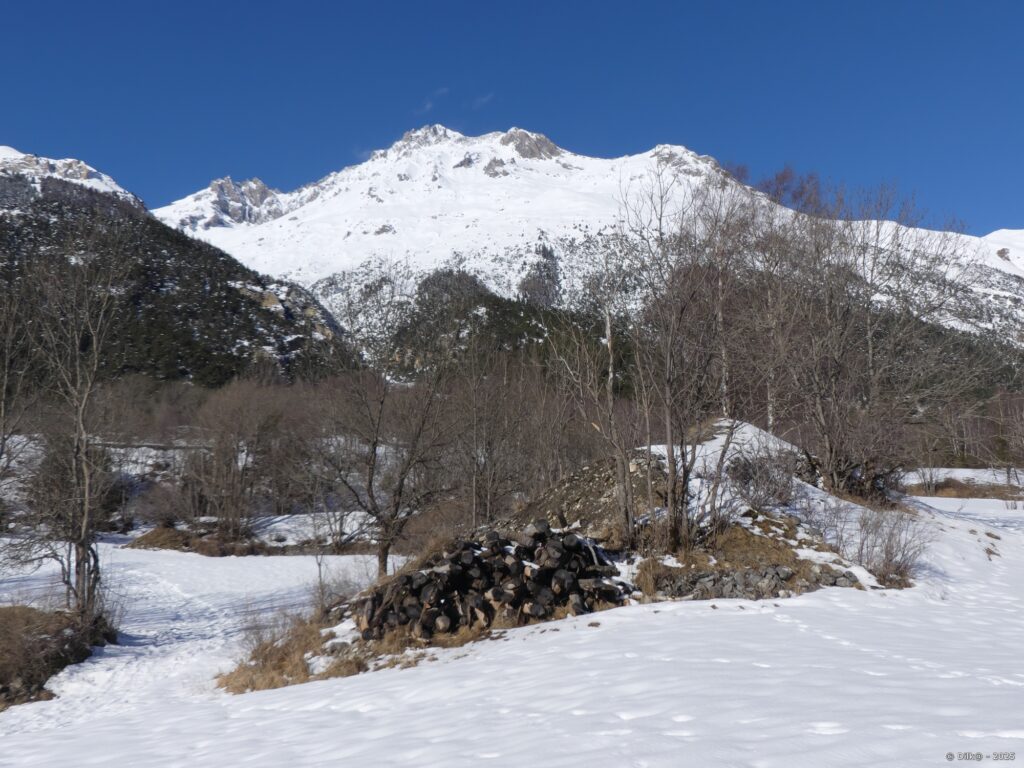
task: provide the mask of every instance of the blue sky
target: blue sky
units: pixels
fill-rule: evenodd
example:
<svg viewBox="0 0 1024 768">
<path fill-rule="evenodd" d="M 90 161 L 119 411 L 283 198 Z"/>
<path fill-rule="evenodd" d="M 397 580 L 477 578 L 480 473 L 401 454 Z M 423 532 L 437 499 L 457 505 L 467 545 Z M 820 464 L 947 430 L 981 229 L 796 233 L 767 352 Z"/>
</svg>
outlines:
<svg viewBox="0 0 1024 768">
<path fill-rule="evenodd" d="M 0 9 L 0 143 L 45 156 L 76 156 L 107 172 L 154 207 L 195 191 L 216 176 L 258 177 L 287 190 L 358 161 L 370 150 L 388 145 L 409 128 L 435 122 L 472 134 L 518 126 L 542 132 L 567 149 L 590 155 L 613 156 L 643 151 L 659 143 L 681 144 L 725 162 L 746 164 L 756 178 L 786 164 L 855 186 L 895 183 L 938 221 L 956 216 L 973 233 L 1024 226 L 1024 3 L 1003 1 L 777 2 L 381 2 L 80 2 L 13 1 Z"/>
</svg>

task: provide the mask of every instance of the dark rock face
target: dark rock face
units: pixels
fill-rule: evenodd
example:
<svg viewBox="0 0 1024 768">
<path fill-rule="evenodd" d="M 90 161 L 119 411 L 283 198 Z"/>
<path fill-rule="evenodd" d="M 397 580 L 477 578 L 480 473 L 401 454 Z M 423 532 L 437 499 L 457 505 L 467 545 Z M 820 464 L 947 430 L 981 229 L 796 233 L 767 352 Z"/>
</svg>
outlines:
<svg viewBox="0 0 1024 768">
<path fill-rule="evenodd" d="M 277 218 L 283 214 L 283 210 L 277 198 L 277 192 L 269 188 L 260 179 L 252 179 L 240 182 L 233 181 L 230 177 L 213 181 L 210 185 L 210 190 L 214 196 L 213 204 L 217 214 L 201 224 L 204 229 L 213 226 L 225 226 L 228 222 L 257 224 Z"/>
<path fill-rule="evenodd" d="M 509 175 L 508 171 L 505 168 L 505 162 L 498 158 L 492 158 L 486 165 L 484 168 L 484 173 L 490 177 L 495 178 Z"/>
</svg>

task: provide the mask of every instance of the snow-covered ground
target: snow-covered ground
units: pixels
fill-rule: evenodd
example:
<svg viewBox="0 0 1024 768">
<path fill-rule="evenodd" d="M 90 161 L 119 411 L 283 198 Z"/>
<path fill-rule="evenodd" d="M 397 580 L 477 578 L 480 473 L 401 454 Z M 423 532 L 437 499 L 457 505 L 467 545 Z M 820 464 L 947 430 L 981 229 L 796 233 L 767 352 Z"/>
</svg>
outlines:
<svg viewBox="0 0 1024 768">
<path fill-rule="evenodd" d="M 936 535 L 916 587 L 902 591 L 828 589 L 786 600 L 687 602 L 634 605 L 586 617 L 511 631 L 500 640 L 437 653 L 437 662 L 235 697 L 214 690 L 211 677 L 238 656 L 240 628 L 251 611 L 300 604 L 315 573 L 311 559 L 301 557 L 208 559 L 189 554 L 107 549 L 108 573 L 128 603 L 124 643 L 62 673 L 52 684 L 60 699 L 12 708 L 0 716 L 0 765 L 245 766 L 433 766 L 437 765 L 652 766 L 934 766 L 946 763 L 946 752 L 1024 752 L 1024 513 L 1000 500 L 913 499 Z M 337 567 L 365 576 L 369 567 L 363 560 L 336 559 Z M 7 580 L 1 588 L 15 593 L 28 582 Z"/>
</svg>

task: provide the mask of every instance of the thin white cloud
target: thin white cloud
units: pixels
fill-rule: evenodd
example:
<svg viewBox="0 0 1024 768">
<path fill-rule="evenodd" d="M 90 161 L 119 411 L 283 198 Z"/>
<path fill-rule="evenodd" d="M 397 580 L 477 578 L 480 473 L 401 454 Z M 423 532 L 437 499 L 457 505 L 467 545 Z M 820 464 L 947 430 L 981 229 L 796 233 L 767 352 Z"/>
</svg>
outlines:
<svg viewBox="0 0 1024 768">
<path fill-rule="evenodd" d="M 480 110 L 493 100 L 494 96 L 493 91 L 484 95 L 476 97 L 471 104 L 471 108 L 474 110 Z"/>
<path fill-rule="evenodd" d="M 421 106 L 413 112 L 417 115 L 423 115 L 431 112 L 434 108 L 438 100 L 448 95 L 450 89 L 447 87 L 441 87 L 436 89 L 426 98 Z"/>
</svg>

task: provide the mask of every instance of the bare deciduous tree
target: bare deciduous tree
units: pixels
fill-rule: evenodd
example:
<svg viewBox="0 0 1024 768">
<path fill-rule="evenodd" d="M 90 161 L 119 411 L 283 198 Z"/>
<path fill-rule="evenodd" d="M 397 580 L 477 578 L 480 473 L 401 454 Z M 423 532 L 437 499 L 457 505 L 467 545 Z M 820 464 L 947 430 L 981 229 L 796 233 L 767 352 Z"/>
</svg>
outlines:
<svg viewBox="0 0 1024 768">
<path fill-rule="evenodd" d="M 55 473 L 53 478 L 38 478 L 60 492 L 41 494 L 24 520 L 23 536 L 18 541 L 20 558 L 32 561 L 51 558 L 60 564 L 68 604 L 85 623 L 95 617 L 99 609 L 100 562 L 95 540 L 102 524 L 103 500 L 109 487 L 110 473 L 99 440 L 104 427 L 98 420 L 97 396 L 109 350 L 107 344 L 121 304 L 120 292 L 131 266 L 129 247 L 131 233 L 129 227 L 122 231 L 85 230 L 74 234 L 63 247 L 37 255 L 23 273 L 34 303 L 28 321 L 45 375 L 46 389 L 51 405 L 52 432 L 46 441 L 48 459 L 40 467 Z"/>
<path fill-rule="evenodd" d="M 369 265 L 350 276 L 346 289 L 336 302 L 338 320 L 364 367 L 337 377 L 331 422 L 340 446 L 331 457 L 337 463 L 338 477 L 345 490 L 344 501 L 365 516 L 377 544 L 379 575 L 386 575 L 390 552 L 411 518 L 430 503 L 452 489 L 444 480 L 441 463 L 452 442 L 452 422 L 444 389 L 451 376 L 455 345 L 459 336 L 445 317 L 416 318 L 416 275 L 406 265 L 382 262 Z"/>
</svg>

